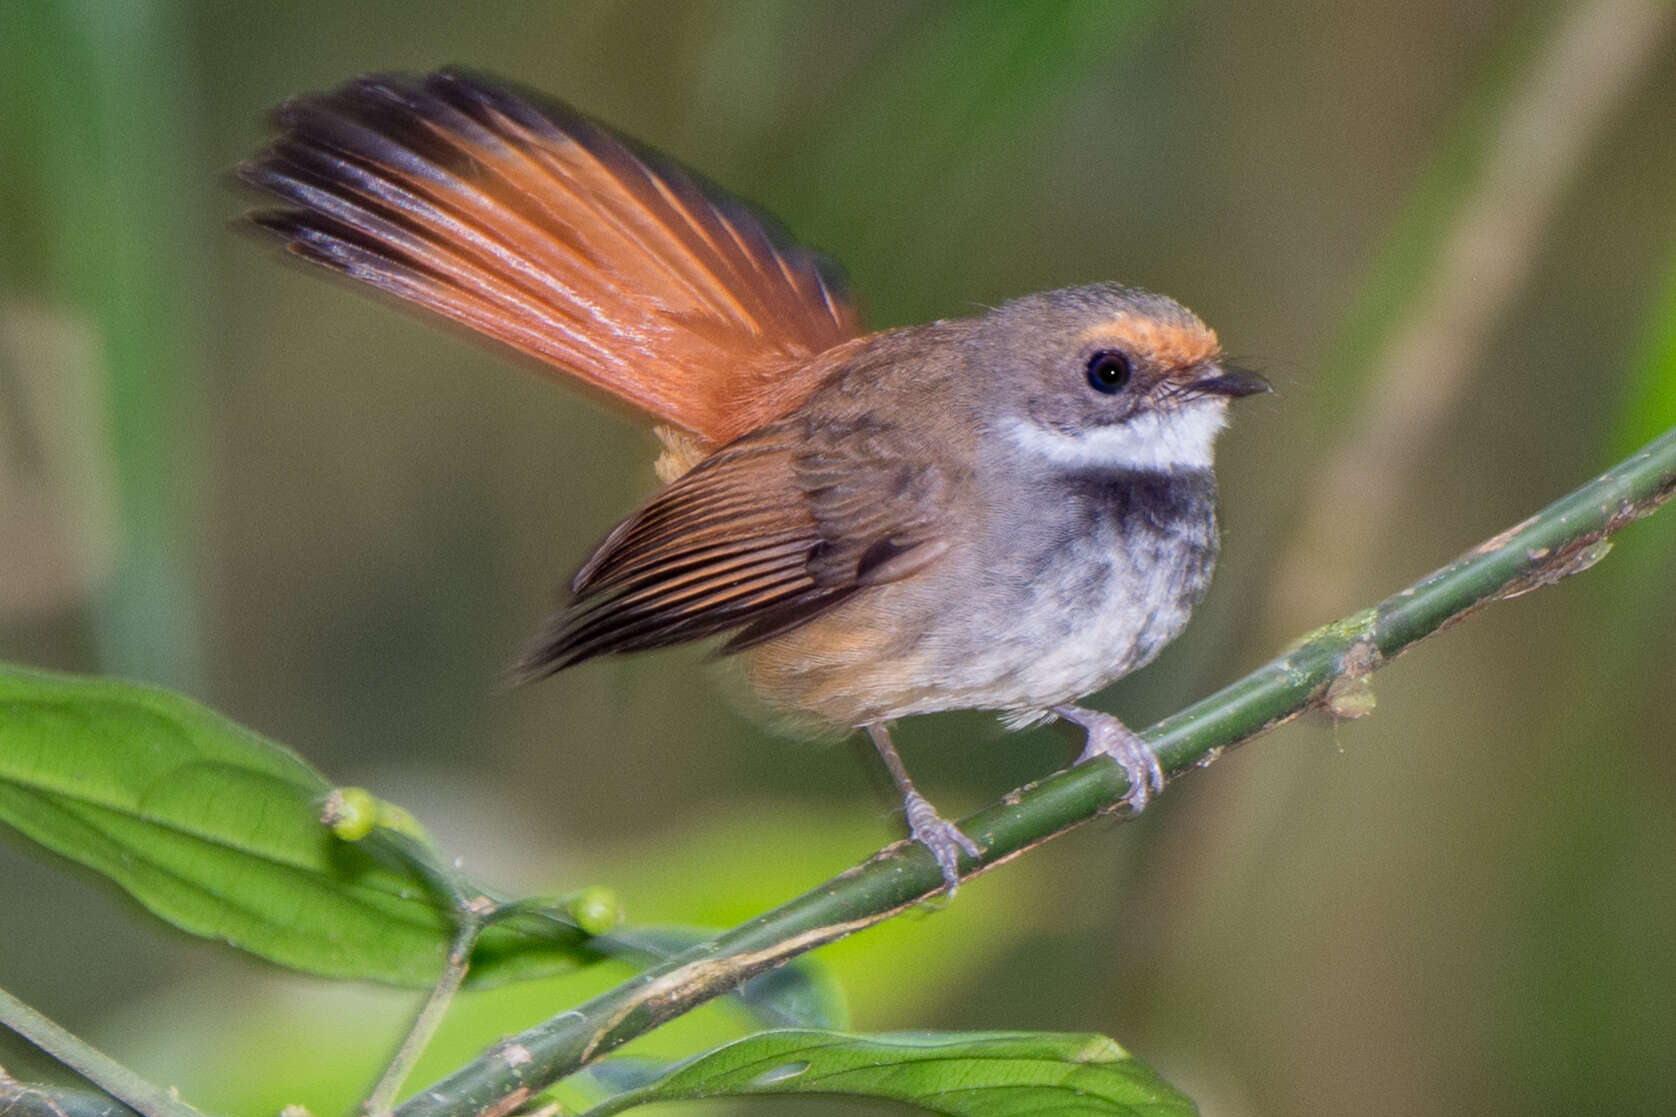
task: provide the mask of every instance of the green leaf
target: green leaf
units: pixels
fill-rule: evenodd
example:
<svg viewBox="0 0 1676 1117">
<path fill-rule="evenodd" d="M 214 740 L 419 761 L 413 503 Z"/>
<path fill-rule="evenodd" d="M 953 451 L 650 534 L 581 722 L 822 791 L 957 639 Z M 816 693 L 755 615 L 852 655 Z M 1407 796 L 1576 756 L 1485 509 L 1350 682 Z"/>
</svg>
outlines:
<svg viewBox="0 0 1676 1117">
<path fill-rule="evenodd" d="M 288 967 L 326 976 L 428 987 L 440 970 L 453 927 L 449 909 L 420 870 L 377 835 L 353 844 L 339 841 L 319 819 L 329 782 L 288 750 L 178 695 L 129 683 L 64 676 L 0 665 L 0 820 L 39 844 L 114 881 L 151 912 L 189 933 L 215 938 Z M 478 985 L 559 972 L 599 959 L 580 931 L 549 921 L 514 921 L 486 930 L 473 960 L 472 981 Z"/>
<path fill-rule="evenodd" d="M 602 1117 L 651 1102 L 733 1096 L 821 1094 L 897 1101 L 951 1117 L 1017 1117 L 1024 1114 L 1150 1115 L 1156 1117 L 1197 1113 L 1194 1104 L 1107 1037 L 1091 1034 L 1009 1032 L 854 1034 L 801 1030 L 759 1033 L 693 1058 L 651 1085 L 621 1094 L 590 1110 L 586 1117 Z"/>
</svg>

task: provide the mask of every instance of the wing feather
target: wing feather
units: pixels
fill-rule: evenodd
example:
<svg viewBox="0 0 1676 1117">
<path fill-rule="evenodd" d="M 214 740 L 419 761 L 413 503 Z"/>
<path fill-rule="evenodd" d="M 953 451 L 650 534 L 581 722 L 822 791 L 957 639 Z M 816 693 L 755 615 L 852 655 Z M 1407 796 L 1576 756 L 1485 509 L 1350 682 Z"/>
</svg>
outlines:
<svg viewBox="0 0 1676 1117">
<path fill-rule="evenodd" d="M 796 486 L 791 466 L 791 446 L 774 438 L 771 430 L 721 451 L 665 489 L 609 536 L 573 579 L 574 604 L 556 618 L 522 665 L 529 673 L 547 673 L 598 655 L 654 648 L 729 631 L 788 604 L 831 595 L 809 577 L 807 557 L 822 544 L 819 531 Z"/>
<path fill-rule="evenodd" d="M 769 221 L 657 155 L 640 150 L 572 110 L 458 72 L 443 71 L 425 77 L 367 76 L 329 93 L 297 98 L 277 111 L 282 135 L 239 174 L 279 198 L 284 208 L 251 215 L 299 254 L 513 347 L 718 446 L 788 413 L 826 373 L 812 359 L 859 334 L 856 309 L 828 264 L 777 235 Z"/>
<path fill-rule="evenodd" d="M 864 431 L 838 423 L 810 423 L 806 417 L 789 419 L 732 444 L 680 478 L 612 532 L 573 579 L 574 602 L 551 625 L 522 665 L 529 674 L 548 673 L 598 655 L 652 648 L 730 632 L 724 652 L 740 651 L 812 620 L 865 589 L 912 576 L 945 553 L 949 546 L 941 516 L 957 480 L 935 464 L 909 456 L 900 434 L 872 419 Z"/>
</svg>

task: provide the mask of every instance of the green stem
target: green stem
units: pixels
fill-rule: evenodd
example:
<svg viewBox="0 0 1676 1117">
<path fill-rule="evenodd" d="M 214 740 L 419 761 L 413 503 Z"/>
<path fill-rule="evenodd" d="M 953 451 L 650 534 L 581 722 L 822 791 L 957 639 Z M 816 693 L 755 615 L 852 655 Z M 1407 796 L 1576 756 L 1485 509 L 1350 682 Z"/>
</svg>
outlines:
<svg viewBox="0 0 1676 1117">
<path fill-rule="evenodd" d="M 454 997 L 458 992 L 469 969 L 470 956 L 484 927 L 488 905 L 485 900 L 481 908 L 475 903 L 465 903 L 456 908 L 457 928 L 442 972 L 405 1038 L 363 1106 L 364 1113 L 376 1117 L 389 1113 L 401 1087 L 433 1037 Z"/>
<path fill-rule="evenodd" d="M 205 1117 L 201 1112 L 181 1101 L 171 1092 L 146 1081 L 0 988 L 0 1022 L 110 1095 L 146 1117 Z"/>
<path fill-rule="evenodd" d="M 1584 569 L 1605 554 L 1607 536 L 1651 511 L 1676 491 L 1676 429 L 1670 430 L 1609 472 L 1376 606 L 1311 634 L 1285 655 L 1143 733 L 1172 778 L 1208 764 L 1226 750 L 1319 704 L 1344 711 L 1359 680 L 1415 642 L 1488 604 L 1553 582 Z M 944 886 L 937 864 L 924 846 L 901 841 L 801 897 L 693 948 L 578 1007 L 527 1030 L 417 1095 L 396 1110 L 397 1117 L 448 1117 L 511 1112 L 550 1085 L 611 1050 L 792 957 L 881 921 L 938 892 Z M 1080 824 L 1117 809 L 1128 786 L 1117 764 L 1099 759 L 1013 792 L 959 824 L 985 851 L 969 873 L 981 872 Z"/>
</svg>

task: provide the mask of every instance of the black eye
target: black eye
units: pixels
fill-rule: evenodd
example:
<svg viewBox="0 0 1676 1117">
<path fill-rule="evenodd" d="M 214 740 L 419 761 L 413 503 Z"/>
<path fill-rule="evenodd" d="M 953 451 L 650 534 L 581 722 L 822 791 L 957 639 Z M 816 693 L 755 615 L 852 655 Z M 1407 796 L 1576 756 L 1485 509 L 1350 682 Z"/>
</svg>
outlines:
<svg viewBox="0 0 1676 1117">
<path fill-rule="evenodd" d="M 1087 365 L 1087 378 L 1090 385 L 1096 390 L 1105 394 L 1116 394 L 1127 384 L 1131 375 L 1131 364 L 1128 355 L 1120 350 L 1100 350 L 1091 357 Z"/>
</svg>

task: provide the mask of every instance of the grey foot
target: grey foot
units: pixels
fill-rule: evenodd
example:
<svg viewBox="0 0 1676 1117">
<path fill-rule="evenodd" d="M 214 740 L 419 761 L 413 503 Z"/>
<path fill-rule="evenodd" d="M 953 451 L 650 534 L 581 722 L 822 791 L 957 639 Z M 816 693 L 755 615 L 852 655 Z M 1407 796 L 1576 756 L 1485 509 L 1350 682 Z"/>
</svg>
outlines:
<svg viewBox="0 0 1676 1117">
<path fill-rule="evenodd" d="M 1110 757 L 1123 768 L 1129 785 L 1123 801 L 1130 814 L 1136 814 L 1145 808 L 1152 796 L 1161 792 L 1165 785 L 1165 776 L 1157 754 L 1137 735 L 1112 715 L 1075 706 L 1058 706 L 1051 711 L 1062 719 L 1083 727 L 1087 734 L 1085 746 L 1078 763 L 1100 756 Z"/>
<path fill-rule="evenodd" d="M 909 791 L 903 801 L 912 839 L 919 842 L 930 850 L 939 865 L 951 898 L 957 890 L 960 882 L 958 855 L 962 850 L 975 859 L 981 856 L 980 848 L 954 824 L 938 815 L 930 803 L 916 792 Z"/>
</svg>

